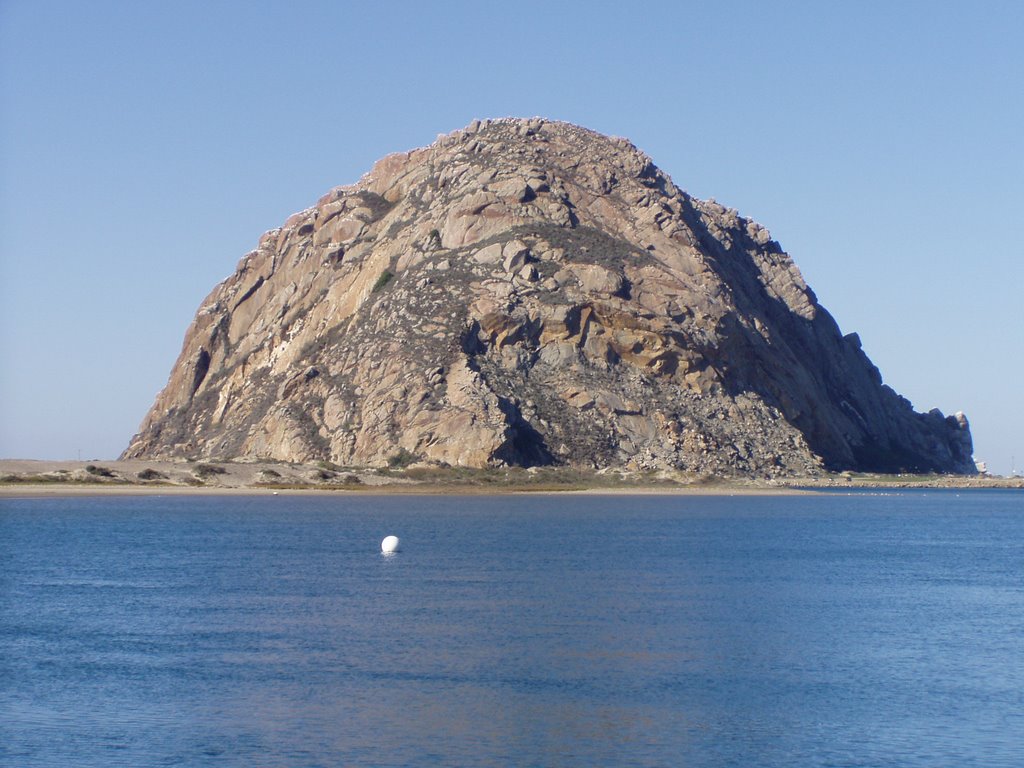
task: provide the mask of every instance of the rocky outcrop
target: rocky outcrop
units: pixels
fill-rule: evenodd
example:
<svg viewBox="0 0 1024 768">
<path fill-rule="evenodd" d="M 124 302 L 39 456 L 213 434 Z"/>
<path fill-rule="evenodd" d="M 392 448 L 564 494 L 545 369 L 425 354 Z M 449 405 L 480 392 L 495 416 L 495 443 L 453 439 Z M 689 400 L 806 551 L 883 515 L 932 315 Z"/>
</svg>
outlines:
<svg viewBox="0 0 1024 768">
<path fill-rule="evenodd" d="M 680 189 L 632 144 L 560 122 L 508 119 L 476 122 L 424 148 L 383 158 L 358 184 L 337 188 L 263 237 L 201 305 L 166 386 L 123 456 L 129 457 L 265 458 L 374 465 L 398 454 L 451 465 L 544 464 L 678 468 L 702 473 L 767 475 L 836 469 L 973 472 L 970 431 L 963 415 L 921 414 L 884 384 L 854 335 L 844 336 L 766 229 L 718 203 L 695 200 Z"/>
</svg>

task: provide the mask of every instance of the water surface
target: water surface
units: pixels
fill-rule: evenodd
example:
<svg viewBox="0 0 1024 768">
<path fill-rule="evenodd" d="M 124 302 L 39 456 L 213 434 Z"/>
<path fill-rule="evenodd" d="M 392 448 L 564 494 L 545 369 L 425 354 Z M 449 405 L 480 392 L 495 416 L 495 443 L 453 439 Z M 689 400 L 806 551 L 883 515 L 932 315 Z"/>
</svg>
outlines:
<svg viewBox="0 0 1024 768">
<path fill-rule="evenodd" d="M 1021 766 L 1024 759 L 1024 493 L 915 491 L 901 493 L 759 497 L 593 497 L 554 495 L 487 497 L 163 497 L 0 500 L 0 766 L 334 766 L 346 765 L 731 766 Z M 378 542 L 392 532 L 404 541 L 399 555 L 382 556 Z"/>
</svg>

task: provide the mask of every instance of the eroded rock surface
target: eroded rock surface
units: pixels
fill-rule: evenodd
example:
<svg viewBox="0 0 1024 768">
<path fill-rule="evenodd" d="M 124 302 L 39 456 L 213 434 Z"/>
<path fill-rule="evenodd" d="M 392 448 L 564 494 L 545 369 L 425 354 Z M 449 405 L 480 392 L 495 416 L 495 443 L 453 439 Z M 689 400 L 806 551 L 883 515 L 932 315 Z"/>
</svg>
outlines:
<svg viewBox="0 0 1024 768">
<path fill-rule="evenodd" d="M 672 467 L 702 473 L 771 475 L 837 469 L 974 472 L 970 431 L 963 415 L 921 414 L 884 384 L 854 334 L 845 337 L 768 231 L 729 208 L 689 197 L 630 143 L 563 123 L 507 119 L 476 122 L 424 148 L 385 157 L 356 185 L 337 188 L 263 237 L 201 305 L 167 384 L 123 456 L 132 457 L 261 458 L 374 465 L 400 453 L 452 465 L 563 463 L 584 466 Z"/>
</svg>

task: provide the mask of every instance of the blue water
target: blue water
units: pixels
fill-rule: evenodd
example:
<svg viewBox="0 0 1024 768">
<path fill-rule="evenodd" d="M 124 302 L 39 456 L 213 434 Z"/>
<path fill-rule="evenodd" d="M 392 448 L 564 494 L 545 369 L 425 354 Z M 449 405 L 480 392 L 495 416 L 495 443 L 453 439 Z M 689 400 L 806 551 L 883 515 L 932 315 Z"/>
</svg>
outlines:
<svg viewBox="0 0 1024 768">
<path fill-rule="evenodd" d="M 1024 766 L 1024 494 L 1016 492 L 917 492 L 783 497 L 214 497 L 167 497 L 0 500 L 0 766 L 345 766 L 349 765 L 586 766 Z M 378 542 L 392 532 L 404 541 L 399 555 L 382 556 Z"/>
</svg>

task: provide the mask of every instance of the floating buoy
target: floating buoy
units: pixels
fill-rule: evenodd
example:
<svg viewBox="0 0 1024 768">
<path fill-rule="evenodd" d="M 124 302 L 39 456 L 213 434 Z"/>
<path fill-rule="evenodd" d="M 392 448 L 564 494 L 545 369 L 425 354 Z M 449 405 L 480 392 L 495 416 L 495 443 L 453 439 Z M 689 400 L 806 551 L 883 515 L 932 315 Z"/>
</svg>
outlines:
<svg viewBox="0 0 1024 768">
<path fill-rule="evenodd" d="M 389 535 L 382 540 L 381 545 L 381 551 L 386 554 L 390 554 L 398 551 L 400 541 L 397 536 Z"/>
</svg>

